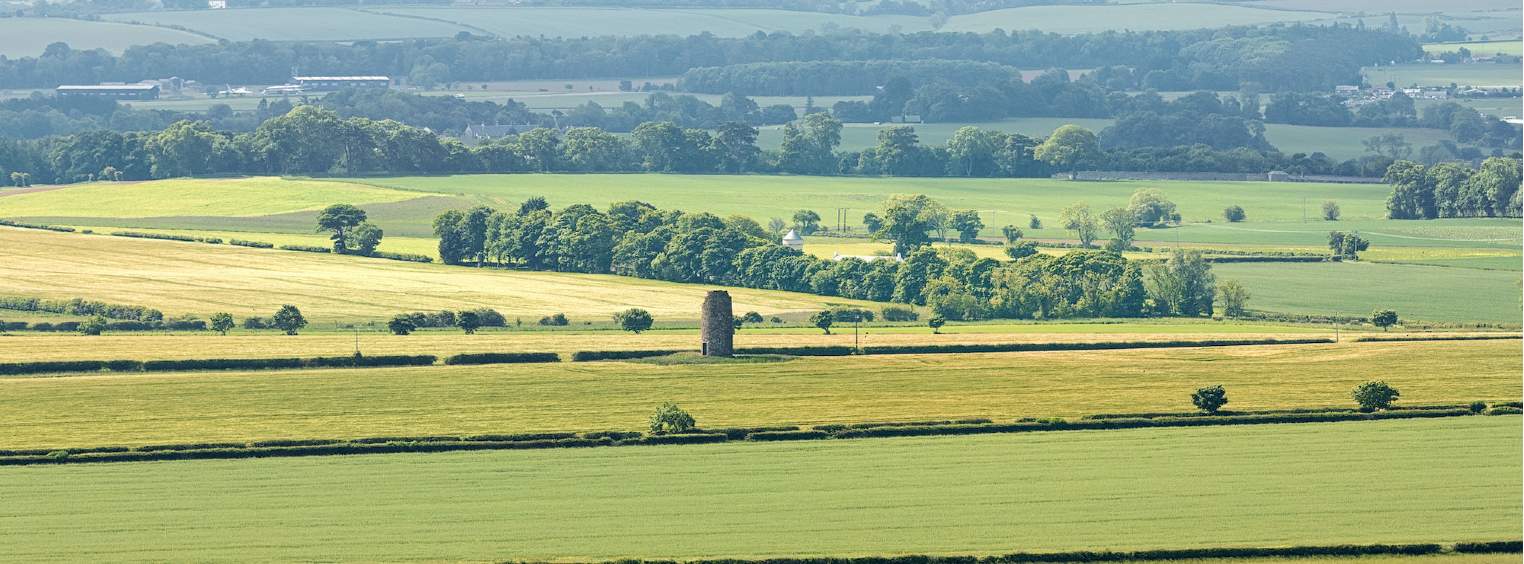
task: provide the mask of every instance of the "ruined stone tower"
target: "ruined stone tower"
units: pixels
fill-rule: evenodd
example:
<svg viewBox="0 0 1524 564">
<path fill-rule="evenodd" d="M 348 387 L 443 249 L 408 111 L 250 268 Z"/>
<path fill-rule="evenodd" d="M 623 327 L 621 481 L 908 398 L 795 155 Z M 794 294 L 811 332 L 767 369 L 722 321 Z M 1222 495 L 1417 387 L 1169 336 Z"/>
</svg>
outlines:
<svg viewBox="0 0 1524 564">
<path fill-rule="evenodd" d="M 703 303 L 701 314 L 701 327 L 702 355 L 707 356 L 715 356 L 728 357 L 733 356 L 734 346 L 733 347 L 734 325 L 731 298 L 726 290 L 709 291 Z"/>
</svg>

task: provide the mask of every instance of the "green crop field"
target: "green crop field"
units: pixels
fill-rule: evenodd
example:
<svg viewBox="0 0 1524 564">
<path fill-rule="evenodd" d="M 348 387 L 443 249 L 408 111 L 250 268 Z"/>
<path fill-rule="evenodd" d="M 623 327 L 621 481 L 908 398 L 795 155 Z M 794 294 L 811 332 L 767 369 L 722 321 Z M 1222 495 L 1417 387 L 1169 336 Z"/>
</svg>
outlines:
<svg viewBox="0 0 1524 564">
<path fill-rule="evenodd" d="M 1489 56 L 1499 54 L 1519 56 L 1524 53 L 1524 42 L 1517 40 L 1507 40 L 1505 41 L 1471 42 L 1453 43 L 1433 43 L 1424 45 L 1425 52 L 1431 54 L 1438 54 L 1448 52 L 1455 52 L 1462 48 L 1472 51 L 1473 56 Z"/>
<path fill-rule="evenodd" d="M 1191 390 L 1218 383 L 1227 387 L 1233 409 L 1353 406 L 1349 390 L 1368 379 L 1384 379 L 1402 391 L 1401 403 L 1425 404 L 1518 399 L 1519 341 L 1386 342 L 1201 348 L 936 355 L 879 355 L 715 364 L 666 364 L 630 362 L 233 372 L 156 373 L 0 379 L 0 448 L 56 448 L 289 438 L 339 438 L 550 431 L 643 430 L 652 409 L 666 401 L 677 401 L 704 426 L 714 427 L 987 417 L 1000 420 L 1122 412 L 1189 411 Z"/>
<path fill-rule="evenodd" d="M 1420 86 L 1447 86 L 1453 83 L 1462 86 L 1503 86 L 1517 88 L 1524 82 L 1524 73 L 1517 64 L 1497 64 L 1489 63 L 1467 64 L 1435 64 L 1414 63 L 1379 67 L 1366 67 L 1363 72 L 1368 83 L 1376 85 L 1392 82 L 1399 87 Z"/>
<path fill-rule="evenodd" d="M 1281 263 L 1217 264 L 1214 271 L 1219 280 L 1230 279 L 1241 281 L 1252 292 L 1251 308 L 1269 311 L 1312 314 L 1367 315 L 1374 309 L 1393 309 L 1406 318 L 1427 321 L 1459 322 L 1470 321 L 1517 324 L 1521 322 L 1520 277 L 1517 271 L 1362 263 L 1289 264 Z"/>
<path fill-rule="evenodd" d="M 172 216 L 218 216 L 247 217 L 319 210 L 330 203 L 342 201 L 359 205 L 394 202 L 417 198 L 419 194 L 350 184 L 280 179 L 268 177 L 232 179 L 178 179 L 125 183 L 101 182 L 7 194 L 2 193 L 4 212 L 9 217 L 64 216 L 87 218 L 122 218 Z"/>
<path fill-rule="evenodd" d="M 1329 14 L 1310 11 L 1270 10 L 1251 7 L 1252 3 L 1230 5 L 1203 3 L 1152 3 L 1148 4 L 1106 4 L 1090 6 L 1034 6 L 1002 9 L 952 17 L 942 30 L 986 32 L 998 28 L 1010 30 L 1040 29 L 1047 32 L 1066 33 L 1085 33 L 1127 30 L 1137 31 L 1190 29 L 1239 25 L 1254 25 L 1275 22 L 1293 22 L 1329 19 Z"/>
<path fill-rule="evenodd" d="M 1424 107 L 1447 103 L 1456 103 L 1474 109 L 1479 112 L 1501 118 L 1506 117 L 1516 117 L 1522 114 L 1520 106 L 1524 106 L 1524 101 L 1519 98 L 1461 98 L 1446 100 L 1416 100 L 1415 104 L 1421 113 Z"/>
<path fill-rule="evenodd" d="M 0 17 L 0 55 L 12 58 L 40 56 L 48 44 L 62 41 L 79 50 L 99 48 L 118 53 L 131 46 L 156 43 L 187 44 L 199 44 L 213 42 L 211 38 L 186 31 L 164 28 L 111 22 L 89 21 L 64 18 L 22 18 Z"/>
<path fill-rule="evenodd" d="M 7 280 L 6 293 L 55 298 L 85 297 L 111 302 L 152 306 L 173 314 L 227 311 L 236 315 L 270 315 L 283 304 L 298 304 L 310 319 L 325 321 L 388 318 L 401 311 L 494 307 L 509 317 L 520 316 L 533 320 L 559 311 L 575 319 L 593 317 L 603 320 L 616 311 L 639 306 L 658 316 L 694 318 L 707 287 L 615 276 L 477 269 L 265 249 L 0 228 L 0 276 Z M 738 311 L 757 310 L 765 315 L 819 310 L 831 303 L 861 303 L 843 299 L 795 293 L 732 288 Z"/>
<path fill-rule="evenodd" d="M 750 444 L 89 465 L 8 469 L 1 485 L 0 538 L 10 555 L 26 560 L 303 559 L 332 560 L 456 560 L 842 556 L 917 553 L 963 554 L 1000 552 L 1354 543 L 1445 542 L 1517 538 L 1520 533 L 1520 425 L 1515 417 L 1472 417 L 1438 421 L 1402 421 Z"/>
</svg>

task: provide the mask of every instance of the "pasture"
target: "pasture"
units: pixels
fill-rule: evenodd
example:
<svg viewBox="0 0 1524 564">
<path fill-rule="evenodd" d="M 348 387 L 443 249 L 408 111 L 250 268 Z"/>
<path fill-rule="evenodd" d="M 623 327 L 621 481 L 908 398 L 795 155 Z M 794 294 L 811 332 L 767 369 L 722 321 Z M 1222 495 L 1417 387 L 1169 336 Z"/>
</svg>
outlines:
<svg viewBox="0 0 1524 564">
<path fill-rule="evenodd" d="M 1467 417 L 1435 421 L 1400 421 L 719 445 L 89 465 L 10 468 L 1 487 L 0 540 L 15 557 L 30 560 L 296 559 L 449 560 L 849 556 L 905 553 L 982 554 L 1003 552 L 1357 543 L 1445 542 L 1517 538 L 1520 531 L 1520 426 L 1515 417 Z M 1403 495 L 1371 495 L 1371 483 Z"/>
<path fill-rule="evenodd" d="M 1487 56 L 1502 54 L 1517 56 L 1524 55 L 1524 42 L 1517 40 L 1506 40 L 1504 41 L 1468 42 L 1454 43 L 1432 43 L 1424 45 L 1425 52 L 1429 54 L 1436 54 L 1448 52 L 1455 52 L 1462 48 L 1469 50 L 1475 56 Z"/>
<path fill-rule="evenodd" d="M 1251 290 L 1253 297 L 1249 306 L 1257 310 L 1304 314 L 1365 316 L 1375 309 L 1394 309 L 1405 318 L 1424 321 L 1520 324 L 1519 273 L 1515 271 L 1359 262 L 1290 264 L 1282 263 L 1218 264 L 1213 269 L 1219 280 L 1238 280 Z"/>
<path fill-rule="evenodd" d="M 1405 63 L 1391 66 L 1367 67 L 1362 71 L 1368 83 L 1376 86 L 1391 81 L 1399 88 L 1414 86 L 1448 86 L 1453 83 L 1462 86 L 1503 86 L 1517 88 L 1524 82 L 1524 73 L 1517 64 L 1496 64 L 1490 63 L 1456 64 Z"/>
<path fill-rule="evenodd" d="M 14 58 L 39 56 L 49 44 L 60 41 L 68 43 L 72 49 L 81 50 L 101 48 L 118 54 L 130 46 L 158 43 L 187 44 L 211 43 L 213 39 L 203 34 L 167 28 L 65 18 L 0 17 L 0 56 Z"/>
<path fill-rule="evenodd" d="M 998 420 L 1105 413 L 1191 411 L 1190 393 L 1198 387 L 1219 384 L 1227 388 L 1233 410 L 1353 406 L 1349 391 L 1362 381 L 1384 379 L 1402 391 L 1401 404 L 1461 403 L 1476 400 L 1518 400 L 1519 341 L 1389 342 L 1056 352 L 808 357 L 782 361 L 691 364 L 612 362 L 398 368 L 114 374 L 0 379 L 0 448 L 56 448 L 297 438 L 341 438 L 553 431 L 642 430 L 655 406 L 674 400 L 707 427 L 797 425 L 984 417 Z"/>
<path fill-rule="evenodd" d="M 576 323 L 591 317 L 603 321 L 616 311 L 639 306 L 660 317 L 693 319 L 708 287 L 615 276 L 475 269 L 345 256 L 201 244 L 0 228 L 0 247 L 6 260 L 0 262 L 0 276 L 7 280 L 6 292 L 19 295 L 62 298 L 86 296 L 94 300 L 152 306 L 174 315 L 189 313 L 203 316 L 222 310 L 238 316 L 272 314 L 283 304 L 297 304 L 312 322 L 386 319 L 402 311 L 494 307 L 510 318 L 523 317 L 529 322 L 554 313 L 564 313 Z M 755 310 L 765 315 L 817 311 L 832 303 L 859 303 L 849 300 L 805 294 L 736 288 L 731 289 L 737 311 Z"/>
</svg>

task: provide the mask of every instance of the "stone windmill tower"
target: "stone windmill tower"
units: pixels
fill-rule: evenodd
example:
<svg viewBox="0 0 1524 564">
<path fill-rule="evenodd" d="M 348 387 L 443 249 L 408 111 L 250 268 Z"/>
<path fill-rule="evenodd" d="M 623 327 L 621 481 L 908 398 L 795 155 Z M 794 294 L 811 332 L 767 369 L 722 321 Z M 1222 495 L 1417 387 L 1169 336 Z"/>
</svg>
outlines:
<svg viewBox="0 0 1524 564">
<path fill-rule="evenodd" d="M 731 298 L 726 290 L 709 291 L 703 303 L 701 314 L 701 351 L 704 356 L 713 356 L 728 357 L 733 356 L 734 350 L 733 338 L 734 334 L 734 324 Z"/>
</svg>

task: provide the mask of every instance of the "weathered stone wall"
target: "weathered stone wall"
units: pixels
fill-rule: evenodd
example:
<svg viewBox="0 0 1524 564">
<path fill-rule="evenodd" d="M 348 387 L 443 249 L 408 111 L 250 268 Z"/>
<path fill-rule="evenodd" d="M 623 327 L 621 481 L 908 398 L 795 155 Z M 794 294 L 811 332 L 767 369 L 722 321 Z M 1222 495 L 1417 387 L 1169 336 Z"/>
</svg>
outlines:
<svg viewBox="0 0 1524 564">
<path fill-rule="evenodd" d="M 731 298 L 727 291 L 709 291 L 703 303 L 701 314 L 701 335 L 702 351 L 705 356 L 717 356 L 728 357 L 733 356 L 734 348 L 733 342 L 734 326 Z"/>
</svg>

